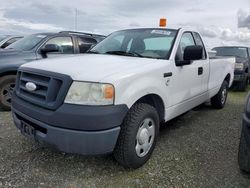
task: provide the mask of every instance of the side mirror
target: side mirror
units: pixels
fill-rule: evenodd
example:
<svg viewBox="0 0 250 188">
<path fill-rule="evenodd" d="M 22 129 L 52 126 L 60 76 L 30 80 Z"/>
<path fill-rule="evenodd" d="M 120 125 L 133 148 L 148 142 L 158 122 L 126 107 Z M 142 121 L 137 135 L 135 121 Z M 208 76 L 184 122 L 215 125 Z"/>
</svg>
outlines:
<svg viewBox="0 0 250 188">
<path fill-rule="evenodd" d="M 45 45 L 42 49 L 41 47 L 41 50 L 40 50 L 43 55 L 46 55 L 47 53 L 58 52 L 60 51 L 59 46 L 55 44 L 49 44 Z"/>
<path fill-rule="evenodd" d="M 183 60 L 176 60 L 176 66 L 179 66 L 190 65 L 192 61 L 197 60 L 201 60 L 203 57 L 203 52 L 204 50 L 202 46 L 198 46 L 194 45 L 192 46 L 188 46 L 184 49 L 184 53 Z"/>
<path fill-rule="evenodd" d="M 184 50 L 184 61 L 188 61 L 201 60 L 203 57 L 203 52 L 204 50 L 202 46 L 197 46 L 193 45 L 195 46 L 187 46 Z"/>
<path fill-rule="evenodd" d="M 208 56 L 211 58 L 215 58 L 217 55 L 217 51 L 213 50 L 208 52 Z"/>
</svg>

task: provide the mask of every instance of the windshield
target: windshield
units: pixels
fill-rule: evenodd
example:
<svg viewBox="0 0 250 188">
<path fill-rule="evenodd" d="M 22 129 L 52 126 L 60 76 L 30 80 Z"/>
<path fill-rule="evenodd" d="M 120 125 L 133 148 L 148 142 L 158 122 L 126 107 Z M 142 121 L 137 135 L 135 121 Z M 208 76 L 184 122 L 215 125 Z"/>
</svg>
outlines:
<svg viewBox="0 0 250 188">
<path fill-rule="evenodd" d="M 114 33 L 109 36 L 89 51 L 90 53 L 109 54 L 129 56 L 162 59 L 168 59 L 171 53 L 171 51 L 177 32 L 176 30 L 158 29 L 136 29 L 132 30 L 119 31 Z"/>
<path fill-rule="evenodd" d="M 247 48 L 241 47 L 217 47 L 219 48 L 214 48 L 215 52 L 216 51 L 218 56 L 233 56 L 243 58 L 248 58 Z"/>
<path fill-rule="evenodd" d="M 40 41 L 46 37 L 47 37 L 47 35 L 43 35 L 39 34 L 40 35 L 30 35 L 25 37 L 10 45 L 5 49 L 15 49 L 19 50 L 26 51 L 33 49 Z"/>
</svg>

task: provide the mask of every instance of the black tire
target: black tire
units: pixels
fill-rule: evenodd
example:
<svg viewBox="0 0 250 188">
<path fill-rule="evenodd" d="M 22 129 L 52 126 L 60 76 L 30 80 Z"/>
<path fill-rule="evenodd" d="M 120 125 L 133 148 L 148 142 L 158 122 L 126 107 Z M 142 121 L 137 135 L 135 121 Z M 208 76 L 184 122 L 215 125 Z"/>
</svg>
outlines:
<svg viewBox="0 0 250 188">
<path fill-rule="evenodd" d="M 155 108 L 147 104 L 142 103 L 138 103 L 138 104 L 133 105 L 126 116 L 123 122 L 118 140 L 113 154 L 115 159 L 117 160 L 117 162 L 126 168 L 131 168 L 135 169 L 140 167 L 148 161 L 155 147 L 156 142 L 159 131 L 159 116 Z M 155 135 L 153 141 L 152 139 L 152 144 L 147 153 L 145 151 L 145 156 L 138 157 L 137 153 L 135 149 L 139 142 L 137 141 L 138 131 L 141 127 L 143 123 L 147 118 L 151 119 L 155 125 Z"/>
<path fill-rule="evenodd" d="M 212 107 L 217 108 L 215 109 L 220 109 L 224 108 L 224 107 L 226 103 L 228 93 L 228 89 L 229 89 L 228 83 L 227 81 L 223 81 L 223 82 L 219 91 L 215 96 L 211 98 L 211 103 Z M 227 93 L 224 93 L 225 92 Z"/>
<path fill-rule="evenodd" d="M 248 84 L 248 79 L 246 75 L 245 75 L 244 79 L 242 79 L 244 80 L 238 83 L 238 88 L 239 90 L 244 92 L 245 91 L 246 91 Z"/>
<path fill-rule="evenodd" d="M 247 142 L 247 137 L 250 136 L 249 131 L 249 129 L 245 126 L 243 125 L 241 133 L 239 148 L 238 155 L 238 162 L 240 170 L 245 174 L 248 173 L 250 173 L 250 143 Z M 249 138 L 248 140 L 250 140 Z"/>
<path fill-rule="evenodd" d="M 11 110 L 11 96 L 13 92 L 15 85 L 16 76 L 14 75 L 9 75 L 2 77 L 0 80 L 0 108 L 6 111 Z"/>
</svg>

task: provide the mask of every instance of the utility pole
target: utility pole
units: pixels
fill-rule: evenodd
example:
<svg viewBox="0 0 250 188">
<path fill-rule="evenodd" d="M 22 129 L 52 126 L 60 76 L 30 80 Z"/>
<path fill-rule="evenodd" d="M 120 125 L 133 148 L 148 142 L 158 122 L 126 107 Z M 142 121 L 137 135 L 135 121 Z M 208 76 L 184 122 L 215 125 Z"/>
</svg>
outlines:
<svg viewBox="0 0 250 188">
<path fill-rule="evenodd" d="M 75 12 L 75 31 L 77 31 L 77 23 L 78 19 L 77 21 L 78 14 L 78 11 L 76 7 Z"/>
</svg>

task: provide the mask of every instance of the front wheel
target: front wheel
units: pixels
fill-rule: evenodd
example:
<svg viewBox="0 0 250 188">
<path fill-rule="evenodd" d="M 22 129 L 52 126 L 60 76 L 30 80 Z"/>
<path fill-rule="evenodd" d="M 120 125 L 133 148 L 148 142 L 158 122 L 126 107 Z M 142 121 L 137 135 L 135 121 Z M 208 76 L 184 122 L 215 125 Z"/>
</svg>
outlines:
<svg viewBox="0 0 250 188">
<path fill-rule="evenodd" d="M 9 75 L 2 77 L 0 80 L 0 108 L 4 110 L 10 110 L 11 108 L 11 97 L 14 90 L 16 77 L 15 75 Z"/>
<path fill-rule="evenodd" d="M 219 109 L 225 108 L 224 107 L 225 105 L 227 100 L 228 90 L 229 88 L 228 83 L 227 81 L 223 81 L 223 82 L 219 91 L 215 96 L 211 98 L 211 104 L 214 108 Z"/>
<path fill-rule="evenodd" d="M 157 112 L 155 108 L 147 104 L 141 103 L 133 105 L 124 120 L 123 124 L 122 124 L 120 133 L 114 153 L 114 158 L 123 166 L 129 168 L 134 168 L 134 169 L 138 168 L 147 162 L 151 155 L 154 149 L 159 130 L 159 117 Z"/>
</svg>

